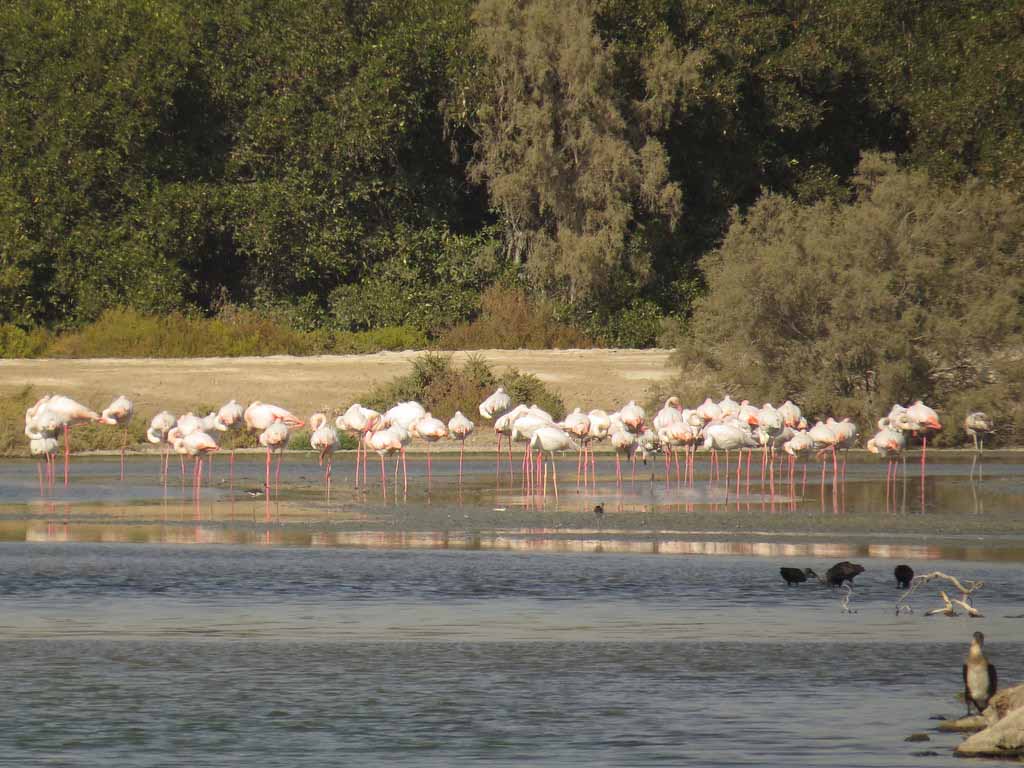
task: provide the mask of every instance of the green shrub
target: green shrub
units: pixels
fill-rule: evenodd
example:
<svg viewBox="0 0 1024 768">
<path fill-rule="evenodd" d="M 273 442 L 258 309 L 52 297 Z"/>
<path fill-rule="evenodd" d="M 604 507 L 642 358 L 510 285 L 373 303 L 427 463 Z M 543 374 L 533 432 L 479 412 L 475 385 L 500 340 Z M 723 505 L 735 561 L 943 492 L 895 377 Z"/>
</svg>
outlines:
<svg viewBox="0 0 1024 768">
<path fill-rule="evenodd" d="M 403 326 L 378 328 L 366 331 L 339 331 L 334 333 L 331 347 L 331 351 L 337 354 L 360 354 L 384 351 L 416 350 L 426 348 L 428 344 L 426 334 L 417 329 Z"/>
<path fill-rule="evenodd" d="M 953 427 L 939 441 L 952 443 L 969 403 L 1009 404 L 1013 397 L 1013 374 L 997 361 L 1016 358 L 1024 341 L 1024 204 L 1017 194 L 970 181 L 955 186 L 937 182 L 922 172 L 900 170 L 889 157 L 866 154 L 854 180 L 859 195 L 849 204 L 822 202 L 809 206 L 775 195 L 766 195 L 743 216 L 736 215 L 721 247 L 701 262 L 709 288 L 688 325 L 690 335 L 677 350 L 676 361 L 685 372 L 695 362 L 705 364 L 734 397 L 741 393 L 754 401 L 794 399 L 810 414 L 851 415 L 867 429 L 894 404 L 923 398 Z"/>
<path fill-rule="evenodd" d="M 618 348 L 650 348 L 655 346 L 663 329 L 663 315 L 656 303 L 645 299 L 608 316 L 602 313 L 594 315 L 587 324 L 589 334 L 600 346 Z"/>
<path fill-rule="evenodd" d="M 39 328 L 27 331 L 11 323 L 0 324 L 0 358 L 30 358 L 42 356 L 51 340 L 50 334 L 43 329 Z"/>
<path fill-rule="evenodd" d="M 530 300 L 523 291 L 496 285 L 487 289 L 481 299 L 481 315 L 471 322 L 457 325 L 444 332 L 437 341 L 437 347 L 444 350 L 501 349 L 546 349 L 589 348 L 594 344 L 582 331 L 558 320 L 553 304 L 543 300 Z"/>
</svg>

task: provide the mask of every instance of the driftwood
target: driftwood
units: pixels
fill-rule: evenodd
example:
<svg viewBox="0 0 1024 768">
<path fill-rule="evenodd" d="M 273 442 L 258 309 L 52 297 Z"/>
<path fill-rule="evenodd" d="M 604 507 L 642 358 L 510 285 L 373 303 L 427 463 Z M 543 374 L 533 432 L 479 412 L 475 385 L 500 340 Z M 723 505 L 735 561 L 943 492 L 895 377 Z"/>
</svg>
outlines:
<svg viewBox="0 0 1024 768">
<path fill-rule="evenodd" d="M 950 598 L 945 591 L 940 590 L 939 595 L 944 603 L 944 607 L 932 609 L 926 612 L 924 616 L 943 615 L 954 617 L 960 615 L 956 610 L 956 606 L 961 607 L 971 618 L 980 618 L 984 615 L 974 607 L 972 595 L 984 586 L 984 580 L 970 580 L 962 583 L 959 578 L 938 571 L 923 575 L 917 576 L 912 580 L 910 588 L 898 599 L 896 609 L 897 613 L 913 612 L 912 608 L 906 600 L 920 587 L 936 579 L 945 580 L 960 592 L 960 597 Z"/>
<path fill-rule="evenodd" d="M 853 594 L 853 590 L 850 583 L 844 583 L 841 588 L 845 590 L 840 600 L 843 613 L 852 614 L 858 611 L 849 607 L 850 599 Z"/>
</svg>

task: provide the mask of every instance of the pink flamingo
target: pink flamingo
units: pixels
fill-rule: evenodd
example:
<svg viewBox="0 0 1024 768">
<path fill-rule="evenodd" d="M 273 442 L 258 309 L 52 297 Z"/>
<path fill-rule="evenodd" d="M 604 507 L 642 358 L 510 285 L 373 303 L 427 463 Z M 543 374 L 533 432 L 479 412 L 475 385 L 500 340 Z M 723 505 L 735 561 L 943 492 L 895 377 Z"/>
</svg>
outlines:
<svg viewBox="0 0 1024 768">
<path fill-rule="evenodd" d="M 427 459 L 428 491 L 431 485 L 432 478 L 431 445 L 448 436 L 447 426 L 441 421 L 432 416 L 429 411 L 411 424 L 410 435 L 421 437 L 427 444 Z"/>
<path fill-rule="evenodd" d="M 315 413 L 309 419 L 309 425 L 314 430 L 310 438 L 310 446 L 319 453 L 319 464 L 324 467 L 324 480 L 329 500 L 331 485 L 331 478 L 333 455 L 340 445 L 338 435 L 335 429 L 329 425 L 326 415 L 322 413 Z"/>
<path fill-rule="evenodd" d="M 591 423 L 588 415 L 582 413 L 581 409 L 577 406 L 572 413 L 568 414 L 559 426 L 577 439 L 584 448 L 578 453 L 577 472 L 577 492 L 580 488 L 581 476 L 581 468 L 584 488 L 587 488 L 587 480 L 588 468 L 586 450 L 585 446 L 590 432 Z"/>
<path fill-rule="evenodd" d="M 916 429 L 911 430 L 916 434 L 920 433 L 922 440 L 921 469 L 921 492 L 922 508 L 924 507 L 925 489 L 925 474 L 928 435 L 943 429 L 936 412 L 918 399 L 906 411 L 906 415 Z"/>
<path fill-rule="evenodd" d="M 895 508 L 895 483 L 898 472 L 898 458 L 903 453 L 906 443 L 906 437 L 902 432 L 888 426 L 888 419 L 883 419 L 884 424 L 874 436 L 868 440 L 866 447 L 869 452 L 887 459 L 886 494 L 886 505 L 888 509 L 890 496 L 890 486 L 892 489 L 892 501 Z"/>
<path fill-rule="evenodd" d="M 203 457 L 214 453 L 220 448 L 213 437 L 203 431 L 193 431 L 187 435 L 179 438 L 186 453 L 194 459 L 193 484 L 193 491 L 194 497 L 198 502 L 202 480 L 202 465 Z"/>
<path fill-rule="evenodd" d="M 99 423 L 114 426 L 119 425 L 124 427 L 123 440 L 120 452 L 120 480 L 124 481 L 125 454 L 128 438 L 127 424 L 132 418 L 134 409 L 133 402 L 124 395 L 119 395 L 101 414 Z"/>
<path fill-rule="evenodd" d="M 30 451 L 33 456 L 41 456 L 46 462 L 46 480 L 45 484 L 47 488 L 52 488 L 54 483 L 54 472 L 55 456 L 58 446 L 57 439 L 51 436 L 30 439 Z M 42 462 L 38 466 L 40 490 L 40 495 L 44 495 L 44 484 Z"/>
<path fill-rule="evenodd" d="M 282 453 L 288 442 L 290 434 L 287 424 L 283 421 L 272 421 L 261 433 L 258 439 L 260 445 L 266 448 L 266 468 L 265 487 L 266 499 L 270 498 L 270 475 L 271 453 L 275 451 L 278 455 L 275 476 L 275 493 L 279 492 L 279 479 Z"/>
<path fill-rule="evenodd" d="M 396 453 L 401 454 L 409 437 L 408 432 L 397 424 L 365 435 L 364 440 L 367 448 L 376 452 L 380 458 L 381 466 L 381 478 L 383 494 L 387 497 L 385 457 Z M 396 464 L 396 487 L 397 485 L 397 462 Z"/>
<path fill-rule="evenodd" d="M 616 455 L 616 478 L 617 486 L 621 492 L 623 482 L 621 466 L 621 458 L 628 458 L 633 464 L 633 481 L 635 481 L 635 453 L 637 441 L 636 435 L 621 427 L 617 428 L 613 425 L 610 435 L 610 441 Z"/>
<path fill-rule="evenodd" d="M 486 398 L 478 407 L 481 417 L 488 421 L 496 421 L 509 412 L 512 407 L 511 399 L 503 387 L 499 386 L 496 391 Z M 502 436 L 508 437 L 511 430 L 505 431 L 499 431 L 495 423 L 495 429 L 497 437 L 496 458 L 496 475 L 500 462 Z M 511 467 L 511 443 L 508 447 Z"/>
<path fill-rule="evenodd" d="M 548 453 L 553 475 L 553 480 L 556 503 L 558 498 L 557 467 L 554 456 L 554 452 L 577 449 L 570 435 L 557 426 L 544 426 L 535 430 L 530 439 L 530 445 L 537 450 L 539 458 L 544 452 Z M 546 499 L 547 475 L 545 464 L 543 484 L 543 494 Z"/>
<path fill-rule="evenodd" d="M 153 417 L 146 434 L 148 441 L 152 444 L 161 446 L 161 477 L 166 483 L 167 475 L 167 466 L 171 444 L 167 434 L 175 427 L 176 421 L 174 415 L 167 411 L 161 411 Z"/>
<path fill-rule="evenodd" d="M 43 427 L 43 431 L 53 432 L 62 427 L 64 432 L 64 484 L 66 488 L 69 483 L 70 437 L 72 427 L 89 422 L 98 422 L 101 417 L 94 411 L 68 397 L 61 395 L 54 395 L 42 399 L 29 411 L 33 412 L 32 423 Z M 30 418 L 26 413 L 26 422 Z"/>
<path fill-rule="evenodd" d="M 457 411 L 449 421 L 447 426 L 449 436 L 460 442 L 459 482 L 461 487 L 463 475 L 463 457 L 465 446 L 465 441 L 474 430 L 474 425 L 461 411 Z"/>
<path fill-rule="evenodd" d="M 337 427 L 353 435 L 357 441 L 357 450 L 355 474 L 355 487 L 359 488 L 359 476 L 360 464 L 362 461 L 363 477 L 363 485 L 366 486 L 366 447 L 363 441 L 368 433 L 375 430 L 381 418 L 381 414 L 373 409 L 366 408 L 358 403 L 354 403 L 334 422 Z"/>
</svg>

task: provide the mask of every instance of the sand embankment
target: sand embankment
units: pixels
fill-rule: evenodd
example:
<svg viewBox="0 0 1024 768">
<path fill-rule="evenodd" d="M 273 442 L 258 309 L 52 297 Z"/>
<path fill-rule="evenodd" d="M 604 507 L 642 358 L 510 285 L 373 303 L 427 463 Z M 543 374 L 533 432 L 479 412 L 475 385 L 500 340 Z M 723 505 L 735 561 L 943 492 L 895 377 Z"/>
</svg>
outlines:
<svg viewBox="0 0 1024 768">
<path fill-rule="evenodd" d="M 201 407 L 215 407 L 233 397 L 244 403 L 257 399 L 279 404 L 303 415 L 320 409 L 344 407 L 383 382 L 410 372 L 412 360 L 421 352 L 406 351 L 359 355 L 298 357 L 284 356 L 227 358 L 155 359 L 44 359 L 0 361 L 0 394 L 8 394 L 28 384 L 43 392 L 61 392 L 99 408 L 121 393 L 134 400 L 138 414 L 149 414 L 164 408 L 176 412 Z M 651 383 L 671 379 L 676 371 L 668 366 L 669 350 L 591 350 L 486 350 L 477 352 L 493 364 L 496 373 L 511 368 L 534 374 L 562 396 L 568 406 L 617 408 L 630 399 L 644 397 Z M 455 363 L 461 363 L 467 353 L 455 352 Z"/>
</svg>

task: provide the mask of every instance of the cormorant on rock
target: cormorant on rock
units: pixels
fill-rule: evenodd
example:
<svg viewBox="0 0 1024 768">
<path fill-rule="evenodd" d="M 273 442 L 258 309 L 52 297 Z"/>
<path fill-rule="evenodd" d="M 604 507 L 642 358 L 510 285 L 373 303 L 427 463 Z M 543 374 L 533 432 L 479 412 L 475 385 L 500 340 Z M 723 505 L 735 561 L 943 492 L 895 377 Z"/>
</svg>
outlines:
<svg viewBox="0 0 1024 768">
<path fill-rule="evenodd" d="M 797 568 L 787 567 L 780 567 L 780 573 L 788 586 L 805 582 L 808 577 L 819 578 L 813 570 L 809 569 L 802 570 Z"/>
<path fill-rule="evenodd" d="M 850 582 L 851 586 L 854 578 L 859 574 L 866 570 L 862 565 L 852 563 L 848 561 L 843 561 L 834 565 L 826 571 L 824 579 L 819 579 L 824 583 L 834 587 L 839 587 L 845 582 Z"/>
<path fill-rule="evenodd" d="M 997 689 L 997 675 L 995 667 L 988 660 L 983 652 L 984 636 L 982 632 L 974 632 L 967 659 L 963 665 L 964 691 L 967 708 L 967 715 L 970 716 L 970 709 L 972 702 L 981 715 Z"/>
<path fill-rule="evenodd" d="M 894 573 L 898 588 L 903 589 L 909 589 L 914 576 L 914 572 L 912 568 L 905 564 L 895 566 Z"/>
</svg>

